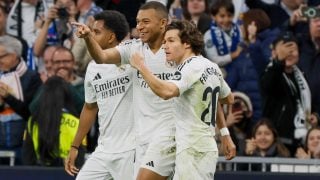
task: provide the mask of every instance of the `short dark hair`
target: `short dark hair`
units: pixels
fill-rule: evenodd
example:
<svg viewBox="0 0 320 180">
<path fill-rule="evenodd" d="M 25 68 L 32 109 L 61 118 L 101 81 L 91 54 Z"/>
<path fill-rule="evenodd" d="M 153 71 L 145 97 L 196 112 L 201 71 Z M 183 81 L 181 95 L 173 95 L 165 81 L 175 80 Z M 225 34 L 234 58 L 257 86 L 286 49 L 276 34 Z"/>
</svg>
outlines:
<svg viewBox="0 0 320 180">
<path fill-rule="evenodd" d="M 140 10 L 145 10 L 154 9 L 157 13 L 162 18 L 168 19 L 168 11 L 166 7 L 161 3 L 156 1 L 152 1 L 148 2 L 142 5 L 139 9 Z"/>
<path fill-rule="evenodd" d="M 65 51 L 69 53 L 72 57 L 73 61 L 75 61 L 74 55 L 73 54 L 71 50 L 63 46 L 57 46 L 57 47 L 53 54 L 52 59 L 54 59 L 54 55 L 56 52 Z"/>
<path fill-rule="evenodd" d="M 288 31 L 287 31 L 280 33 L 272 43 L 272 49 L 275 49 L 276 45 L 281 41 L 283 41 L 285 43 L 290 42 L 294 42 L 298 45 L 299 45 L 298 41 L 295 36 L 294 36 L 292 32 Z"/>
<path fill-rule="evenodd" d="M 191 15 L 189 11 L 188 10 L 188 6 L 189 0 L 182 0 L 181 3 L 183 15 L 186 20 L 191 20 Z M 212 0 L 204 0 L 205 4 L 205 9 L 203 13 L 206 14 L 206 13 L 209 14 L 210 12 L 210 1 Z"/>
<path fill-rule="evenodd" d="M 94 15 L 94 19 L 97 20 L 103 20 L 104 22 L 104 27 L 107 29 L 111 30 L 115 34 L 117 41 L 121 41 L 126 37 L 129 32 L 129 25 L 124 15 L 121 13 L 117 11 L 111 10 L 106 10 L 102 12 Z"/>
<path fill-rule="evenodd" d="M 165 32 L 175 29 L 179 30 L 179 36 L 181 40 L 182 43 L 185 43 L 190 44 L 191 47 L 193 52 L 198 55 L 199 54 L 203 51 L 204 43 L 203 36 L 201 32 L 197 29 L 196 25 L 188 21 L 184 20 L 180 21 L 180 20 L 176 21 L 173 21 L 171 24 L 167 25 L 166 30 Z"/>
<path fill-rule="evenodd" d="M 210 9 L 211 15 L 215 16 L 219 11 L 221 8 L 225 8 L 227 12 L 228 12 L 234 15 L 235 11 L 235 9 L 232 1 L 230 0 L 217 0 L 216 2 L 212 4 Z"/>
</svg>

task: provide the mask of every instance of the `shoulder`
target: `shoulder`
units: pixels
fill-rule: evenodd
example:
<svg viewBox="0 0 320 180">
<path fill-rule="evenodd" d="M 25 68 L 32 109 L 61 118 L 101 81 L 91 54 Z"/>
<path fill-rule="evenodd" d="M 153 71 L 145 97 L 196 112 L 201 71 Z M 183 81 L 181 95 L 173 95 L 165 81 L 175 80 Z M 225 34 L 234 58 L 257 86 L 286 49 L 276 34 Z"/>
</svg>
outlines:
<svg viewBox="0 0 320 180">
<path fill-rule="evenodd" d="M 120 43 L 119 46 L 123 46 L 134 45 L 142 45 L 143 44 L 141 40 L 139 39 L 128 39 L 130 40 L 125 40 Z"/>
</svg>

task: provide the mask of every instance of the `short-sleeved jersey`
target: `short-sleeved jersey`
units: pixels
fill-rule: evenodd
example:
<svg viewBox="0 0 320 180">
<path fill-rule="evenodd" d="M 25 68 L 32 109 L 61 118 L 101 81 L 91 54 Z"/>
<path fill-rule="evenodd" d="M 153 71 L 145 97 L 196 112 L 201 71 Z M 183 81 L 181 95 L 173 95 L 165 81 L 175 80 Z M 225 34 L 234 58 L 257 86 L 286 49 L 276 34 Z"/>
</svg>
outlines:
<svg viewBox="0 0 320 180">
<path fill-rule="evenodd" d="M 86 103 L 97 103 L 99 109 L 98 114 L 99 130 L 100 134 L 98 140 L 98 145 L 102 145 L 106 153 L 118 153 L 134 149 L 136 144 L 135 139 L 135 135 L 133 113 L 132 107 L 133 93 L 132 85 L 133 81 L 132 77 L 133 69 L 130 65 L 125 65 L 119 66 L 108 64 L 96 64 L 95 62 L 91 61 L 88 66 L 85 78 L 85 99 Z"/>
<path fill-rule="evenodd" d="M 134 95 L 134 99 L 133 103 L 134 109 L 134 114 L 136 125 L 137 130 L 139 135 L 139 144 L 143 144 L 152 142 L 152 139 L 163 135 L 167 136 L 174 135 L 175 124 L 174 119 L 173 100 L 164 100 L 154 94 L 139 72 L 136 69 L 133 76 L 134 82 L 133 87 Z M 131 40 L 123 43 L 116 47 L 121 55 L 121 64 L 128 64 L 132 55 L 137 52 L 141 53 L 144 57 L 145 63 L 152 73 L 162 80 L 169 80 L 173 75 L 175 69 L 166 65 L 166 61 L 164 49 L 160 48 L 157 53 L 154 54 L 149 48 L 148 44 L 144 43 L 140 40 Z"/>
<path fill-rule="evenodd" d="M 177 71 L 175 72 L 174 77 L 170 82 L 174 83 L 179 89 L 179 96 L 176 100 L 175 107 L 177 119 L 176 130 L 177 154 L 183 150 L 191 147 L 201 152 L 213 151 L 217 151 L 216 143 L 213 137 L 215 134 L 211 127 L 216 125 L 215 124 L 217 102 L 219 98 L 224 98 L 231 92 L 229 86 L 225 83 L 220 70 L 216 64 L 201 56 L 194 56 L 189 58 L 177 67 Z"/>
</svg>

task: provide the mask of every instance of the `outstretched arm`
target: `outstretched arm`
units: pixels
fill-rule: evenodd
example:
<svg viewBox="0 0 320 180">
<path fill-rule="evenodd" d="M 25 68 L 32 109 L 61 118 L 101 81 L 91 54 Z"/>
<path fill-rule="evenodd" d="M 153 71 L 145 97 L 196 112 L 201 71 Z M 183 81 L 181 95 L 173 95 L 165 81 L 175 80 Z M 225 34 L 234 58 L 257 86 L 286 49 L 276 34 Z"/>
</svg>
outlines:
<svg viewBox="0 0 320 180">
<path fill-rule="evenodd" d="M 170 82 L 165 81 L 158 78 L 145 66 L 144 61 L 140 54 L 136 53 L 134 54 L 133 54 L 130 62 L 132 66 L 138 70 L 141 74 L 146 82 L 154 93 L 160 97 L 166 100 L 171 98 L 179 96 L 179 91 L 178 87 L 174 84 Z"/>
<path fill-rule="evenodd" d="M 90 28 L 87 26 L 83 24 L 75 22 L 70 23 L 75 26 L 76 26 L 77 30 L 76 34 L 79 38 L 83 38 L 85 41 L 89 52 L 92 57 L 96 62 L 96 63 L 100 64 L 104 63 L 109 64 L 118 64 L 121 62 L 121 58 L 120 54 L 116 48 L 112 48 L 104 50 L 103 50 L 93 37 L 93 32 L 91 32 Z"/>
</svg>

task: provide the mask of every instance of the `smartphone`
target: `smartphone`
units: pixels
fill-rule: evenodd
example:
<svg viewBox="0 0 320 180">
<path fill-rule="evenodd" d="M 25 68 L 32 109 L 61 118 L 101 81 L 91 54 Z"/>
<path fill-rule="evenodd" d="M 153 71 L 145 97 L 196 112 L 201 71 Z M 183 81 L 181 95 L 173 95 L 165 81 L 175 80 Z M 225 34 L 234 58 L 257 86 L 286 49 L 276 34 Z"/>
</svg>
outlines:
<svg viewBox="0 0 320 180">
<path fill-rule="evenodd" d="M 240 111 L 242 111 L 242 105 L 240 101 L 239 102 L 235 102 L 232 106 L 232 113 Z"/>
<path fill-rule="evenodd" d="M 320 17 L 320 8 L 316 7 L 302 7 L 301 12 L 302 10 L 302 16 L 308 18 L 308 19 Z"/>
</svg>

